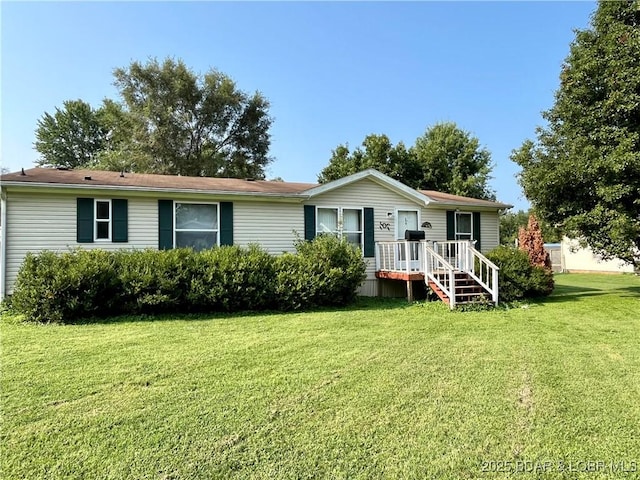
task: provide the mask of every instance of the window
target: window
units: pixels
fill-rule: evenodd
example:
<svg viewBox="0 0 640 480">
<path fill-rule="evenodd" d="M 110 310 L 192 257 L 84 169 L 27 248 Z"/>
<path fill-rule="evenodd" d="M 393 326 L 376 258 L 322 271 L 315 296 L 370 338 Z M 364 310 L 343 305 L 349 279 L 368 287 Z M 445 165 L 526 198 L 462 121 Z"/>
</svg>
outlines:
<svg viewBox="0 0 640 480">
<path fill-rule="evenodd" d="M 111 200 L 103 200 L 95 199 L 95 209 L 94 207 L 95 216 L 94 220 L 95 226 L 95 235 L 94 240 L 99 241 L 97 240 L 111 241 Z"/>
<path fill-rule="evenodd" d="M 339 235 L 338 221 L 339 209 L 337 208 L 318 208 L 317 213 L 317 219 L 316 234 L 318 235 L 324 233 L 331 233 Z"/>
<path fill-rule="evenodd" d="M 211 248 L 219 243 L 218 232 L 219 234 L 218 208 L 218 204 L 204 204 L 181 202 L 175 202 L 175 215 L 174 244 L 176 248 L 185 247 L 190 247 L 197 251 Z"/>
<path fill-rule="evenodd" d="M 115 198 L 113 199 L 104 199 L 86 198 L 78 197 L 76 207 L 76 239 L 77 243 L 111 242 L 117 243 L 128 242 L 128 200 Z"/>
<path fill-rule="evenodd" d="M 331 207 L 319 207 L 317 210 L 316 235 L 331 233 L 361 248 L 363 244 L 363 220 L 362 209 Z"/>
<path fill-rule="evenodd" d="M 363 233 L 362 210 L 360 209 L 343 209 L 343 224 L 342 235 L 348 242 L 357 246 L 361 246 L 362 244 Z"/>
<path fill-rule="evenodd" d="M 473 226 L 472 214 L 467 212 L 456 212 L 455 219 L 455 234 L 456 240 L 472 240 L 473 236 L 473 231 L 472 224 Z"/>
</svg>

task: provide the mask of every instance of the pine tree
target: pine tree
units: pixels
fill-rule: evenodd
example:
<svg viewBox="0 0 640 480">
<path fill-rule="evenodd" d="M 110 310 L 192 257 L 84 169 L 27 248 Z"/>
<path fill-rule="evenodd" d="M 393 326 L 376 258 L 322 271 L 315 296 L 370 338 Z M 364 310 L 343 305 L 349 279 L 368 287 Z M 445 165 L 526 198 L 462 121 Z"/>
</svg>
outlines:
<svg viewBox="0 0 640 480">
<path fill-rule="evenodd" d="M 535 215 L 530 215 L 526 229 L 522 227 L 520 228 L 518 237 L 519 241 L 519 248 L 527 252 L 530 262 L 534 266 L 539 266 L 550 270 L 552 266 L 548 252 L 544 249 L 544 242 L 540 225 Z"/>
</svg>

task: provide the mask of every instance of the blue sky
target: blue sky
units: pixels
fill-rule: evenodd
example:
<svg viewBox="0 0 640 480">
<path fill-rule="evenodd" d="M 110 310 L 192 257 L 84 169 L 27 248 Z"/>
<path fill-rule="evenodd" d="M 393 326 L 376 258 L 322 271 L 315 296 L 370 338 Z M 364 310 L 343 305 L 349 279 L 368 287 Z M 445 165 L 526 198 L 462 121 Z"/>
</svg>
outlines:
<svg viewBox="0 0 640 480">
<path fill-rule="evenodd" d="M 33 148 L 35 124 L 45 111 L 51 112 L 65 100 L 80 98 L 97 107 L 104 97 L 116 98 L 111 72 L 138 59 L 178 57 L 194 70 L 203 73 L 213 67 L 231 76 L 242 91 L 260 91 L 270 100 L 273 118 L 271 155 L 276 158 L 268 171 L 268 178 L 279 176 L 289 181 L 314 181 L 338 144 L 345 143 L 356 148 L 369 133 L 386 133 L 392 141 L 412 145 L 428 126 L 441 121 L 452 121 L 479 138 L 481 144 L 491 152 L 494 165 L 492 185 L 500 200 L 524 209 L 528 207 L 515 178 L 518 168 L 508 157 L 543 122 L 539 113 L 552 105 L 561 66 L 577 28 L 586 28 L 596 2 L 358 2 L 298 3 L 244 2 L 32 3 L 2 2 L 1 164 L 12 171 L 33 166 L 38 154 Z"/>
</svg>

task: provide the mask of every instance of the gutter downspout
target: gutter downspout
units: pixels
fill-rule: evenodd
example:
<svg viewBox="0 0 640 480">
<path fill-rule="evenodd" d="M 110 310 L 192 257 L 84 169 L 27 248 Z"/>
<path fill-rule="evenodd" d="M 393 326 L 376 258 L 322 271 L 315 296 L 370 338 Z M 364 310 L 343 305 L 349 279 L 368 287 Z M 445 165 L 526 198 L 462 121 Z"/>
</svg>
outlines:
<svg viewBox="0 0 640 480">
<path fill-rule="evenodd" d="M 7 196 L 6 189 L 0 188 L 0 196 L 1 202 L 0 206 L 1 210 L 0 245 L 0 301 L 4 300 L 6 296 L 6 250 L 7 228 Z"/>
</svg>

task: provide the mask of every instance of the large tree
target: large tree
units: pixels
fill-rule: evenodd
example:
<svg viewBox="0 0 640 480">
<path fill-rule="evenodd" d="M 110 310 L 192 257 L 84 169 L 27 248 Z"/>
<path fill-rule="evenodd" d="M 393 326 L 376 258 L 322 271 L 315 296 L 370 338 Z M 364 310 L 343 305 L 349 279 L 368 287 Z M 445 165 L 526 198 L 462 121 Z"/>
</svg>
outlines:
<svg viewBox="0 0 640 480">
<path fill-rule="evenodd" d="M 81 100 L 68 100 L 63 102 L 63 108 L 56 108 L 53 115 L 46 113 L 37 121 L 35 148 L 40 154 L 37 164 L 72 168 L 95 165 L 100 152 L 104 149 L 108 139 L 108 130 L 102 123 L 100 119 L 101 111 L 93 109 L 88 103 Z"/>
<path fill-rule="evenodd" d="M 161 64 L 153 59 L 146 64 L 134 62 L 127 68 L 114 70 L 115 84 L 119 91 L 132 123 L 131 140 L 133 148 L 148 160 L 146 170 L 161 173 L 200 176 L 220 176 L 264 178 L 264 169 L 271 161 L 268 152 L 270 141 L 269 128 L 272 121 L 268 114 L 269 103 L 259 92 L 249 95 L 239 90 L 232 79 L 220 72 L 212 69 L 201 77 L 189 70 L 183 62 L 167 59 Z"/>
<path fill-rule="evenodd" d="M 527 141 L 512 153 L 512 159 L 522 167 L 520 182 L 526 195 L 540 215 L 554 225 L 561 225 L 566 234 L 584 239 L 594 251 L 606 258 L 617 257 L 640 266 L 640 3 L 636 0 L 624 0 L 615 2 L 600 2 L 592 18 L 590 28 L 578 31 L 560 75 L 560 84 L 553 107 L 542 114 L 548 125 L 537 130 L 537 142 Z"/>
<path fill-rule="evenodd" d="M 419 180 L 420 188 L 438 190 L 459 195 L 485 199 L 495 199 L 495 194 L 488 185 L 492 168 L 490 152 L 485 148 L 481 147 L 478 139 L 468 132 L 458 128 L 455 123 L 448 122 L 436 124 L 428 129 L 424 135 L 418 138 L 411 150 L 418 164 L 421 176 Z"/>
<path fill-rule="evenodd" d="M 52 122 L 46 112 L 39 124 L 37 148 L 40 152 L 52 150 L 60 138 L 73 137 L 76 146 L 80 143 L 77 137 L 85 138 L 94 148 L 90 157 L 84 154 L 73 156 L 79 148 L 72 148 L 64 158 L 56 151 L 42 156 L 41 164 L 91 167 L 194 176 L 214 176 L 264 178 L 265 168 L 272 160 L 269 156 L 271 118 L 268 113 L 269 103 L 260 93 L 248 94 L 238 89 L 234 81 L 220 71 L 212 70 L 203 75 L 196 74 L 181 61 L 166 59 L 161 63 L 153 59 L 145 63 L 133 62 L 126 68 L 119 68 L 114 71 L 115 83 L 120 96 L 119 101 L 105 100 L 100 110 L 93 110 L 83 102 L 87 126 L 76 136 L 73 122 Z"/>
<path fill-rule="evenodd" d="M 362 143 L 362 148 L 358 147 L 351 152 L 347 145 L 340 145 L 334 150 L 328 166 L 324 168 L 318 177 L 318 182 L 323 183 L 338 179 L 369 168 L 373 168 L 397 180 L 405 182 L 409 179 L 413 180 L 416 176 L 416 162 L 402 142 L 400 142 L 394 146 L 386 135 L 371 134 L 366 137 Z"/>
<path fill-rule="evenodd" d="M 321 172 L 317 179 L 322 183 L 332 181 L 368 168 L 374 168 L 413 188 L 438 190 L 459 195 L 490 199 L 494 199 L 495 195 L 488 186 L 489 175 L 491 171 L 491 159 L 488 151 L 480 147 L 478 139 L 457 127 L 454 123 L 441 123 L 428 128 L 423 136 L 419 137 L 411 148 L 407 149 L 401 141 L 394 146 L 386 135 L 368 135 L 360 147 L 350 151 L 347 145 L 339 145 L 333 152 L 329 163 Z"/>
</svg>

